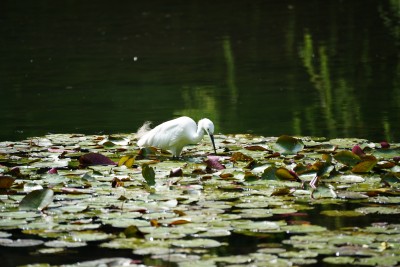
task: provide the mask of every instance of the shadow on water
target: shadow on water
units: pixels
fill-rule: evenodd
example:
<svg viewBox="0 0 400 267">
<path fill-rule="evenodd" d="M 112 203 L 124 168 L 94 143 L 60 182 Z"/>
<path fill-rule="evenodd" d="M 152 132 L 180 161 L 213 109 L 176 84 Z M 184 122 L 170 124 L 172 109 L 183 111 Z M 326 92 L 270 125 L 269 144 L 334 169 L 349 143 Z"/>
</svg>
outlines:
<svg viewBox="0 0 400 267">
<path fill-rule="evenodd" d="M 218 132 L 226 133 L 249 132 L 270 136 L 285 134 L 336 137 L 356 137 L 374 140 L 398 140 L 400 97 L 399 79 L 400 59 L 399 52 L 398 1 L 294 1 L 239 1 L 228 4 L 199 1 L 164 3 L 143 1 L 110 3 L 106 1 L 88 2 L 83 3 L 72 0 L 55 3 L 43 0 L 38 3 L 2 1 L 0 53 L 3 57 L 0 66 L 0 96 L 2 103 L 0 140 L 14 140 L 50 132 L 109 133 L 134 132 L 146 119 L 158 123 L 183 114 L 192 116 L 196 119 L 207 116 L 214 120 Z"/>
</svg>

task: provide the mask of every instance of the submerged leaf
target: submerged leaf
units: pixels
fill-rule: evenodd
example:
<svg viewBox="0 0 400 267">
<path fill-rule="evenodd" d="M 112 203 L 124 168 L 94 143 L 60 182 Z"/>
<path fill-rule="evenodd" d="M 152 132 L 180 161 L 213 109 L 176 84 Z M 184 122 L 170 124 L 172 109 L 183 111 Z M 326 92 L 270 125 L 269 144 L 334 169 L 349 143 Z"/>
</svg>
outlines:
<svg viewBox="0 0 400 267">
<path fill-rule="evenodd" d="M 31 192 L 22 199 L 18 207 L 22 210 L 42 210 L 46 207 L 52 202 L 54 193 L 53 190 L 49 189 L 43 189 L 39 190 L 35 190 Z"/>
</svg>

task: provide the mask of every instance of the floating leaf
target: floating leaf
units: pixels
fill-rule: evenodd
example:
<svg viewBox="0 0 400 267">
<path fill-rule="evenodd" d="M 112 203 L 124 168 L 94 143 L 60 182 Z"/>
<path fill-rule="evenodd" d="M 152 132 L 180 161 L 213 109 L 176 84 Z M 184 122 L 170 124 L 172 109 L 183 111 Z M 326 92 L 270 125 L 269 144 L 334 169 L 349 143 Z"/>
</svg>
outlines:
<svg viewBox="0 0 400 267">
<path fill-rule="evenodd" d="M 339 256 L 337 257 L 327 257 L 323 259 L 324 262 L 329 264 L 333 264 L 344 265 L 353 264 L 355 260 L 355 258 L 343 256 Z"/>
<path fill-rule="evenodd" d="M 44 245 L 48 247 L 61 248 L 70 248 L 83 247 L 87 245 L 87 243 L 83 242 L 72 242 L 61 240 L 53 240 L 45 243 Z"/>
<path fill-rule="evenodd" d="M 353 166 L 357 164 L 357 163 L 361 161 L 361 158 L 357 155 L 352 152 L 347 150 L 343 150 L 335 154 L 334 157 L 336 160 L 346 165 Z"/>
<path fill-rule="evenodd" d="M 322 177 L 323 176 L 328 176 L 329 178 L 330 173 L 334 170 L 334 166 L 331 163 L 317 160 L 312 166 L 308 168 L 308 172 L 311 171 L 316 171 L 318 176 Z"/>
<path fill-rule="evenodd" d="M 322 211 L 320 214 L 332 217 L 354 217 L 363 216 L 364 214 L 360 212 L 354 211 L 344 210 L 346 211 L 338 210 L 324 210 L 326 211 Z"/>
<path fill-rule="evenodd" d="M 360 183 L 365 181 L 366 180 L 362 177 L 358 175 L 341 175 L 336 178 L 335 178 L 330 181 L 337 181 L 341 183 Z"/>
<path fill-rule="evenodd" d="M 262 146 L 257 145 L 254 145 L 250 146 L 245 146 L 244 148 L 251 151 L 267 151 L 268 149 Z"/>
<path fill-rule="evenodd" d="M 361 207 L 363 208 L 358 208 L 354 211 L 359 212 L 365 214 L 400 214 L 400 208 L 396 207 Z"/>
<path fill-rule="evenodd" d="M 11 187 L 15 180 L 16 179 L 10 176 L 0 176 L 0 189 L 7 189 Z"/>
<path fill-rule="evenodd" d="M 1 242 L 0 240 L 0 245 L 8 247 L 28 247 L 41 245 L 45 242 L 44 241 L 35 239 L 19 239 L 15 240 L 11 240 L 10 242 Z"/>
<path fill-rule="evenodd" d="M 187 218 L 183 218 L 185 219 L 178 219 L 174 220 L 169 223 L 170 226 L 179 225 L 186 224 L 191 222 L 191 219 Z"/>
<path fill-rule="evenodd" d="M 143 239 L 145 236 L 143 232 L 141 232 L 137 226 L 132 225 L 128 227 L 124 230 L 124 233 L 127 238 L 136 237 L 134 238 L 139 238 Z"/>
<path fill-rule="evenodd" d="M 176 247 L 189 248 L 209 248 L 218 247 L 222 245 L 221 243 L 215 240 L 211 239 L 204 239 L 198 238 L 200 239 L 186 240 L 180 240 L 174 241 L 173 240 L 172 245 Z"/>
<path fill-rule="evenodd" d="M 116 165 L 116 163 L 107 157 L 99 153 L 88 153 L 83 155 L 79 158 L 79 160 L 80 164 L 85 167 L 85 166 L 98 165 Z"/>
<path fill-rule="evenodd" d="M 280 178 L 276 176 L 276 170 L 279 169 L 273 166 L 270 167 L 266 168 L 263 173 L 261 177 L 261 179 L 268 180 L 277 180 Z"/>
<path fill-rule="evenodd" d="M 331 186 L 319 186 L 314 190 L 313 191 L 311 197 L 315 199 L 326 198 L 336 198 L 337 196 L 336 192 L 335 192 Z"/>
<path fill-rule="evenodd" d="M 278 168 L 275 173 L 275 174 L 279 179 L 283 180 L 296 181 L 300 181 L 300 180 L 296 173 L 290 170 L 288 170 L 285 168 Z"/>
<path fill-rule="evenodd" d="M 275 146 L 280 153 L 285 154 L 296 154 L 304 148 L 304 144 L 303 144 L 302 140 L 286 135 L 283 135 L 278 138 L 275 144 Z"/>
<path fill-rule="evenodd" d="M 225 169 L 225 166 L 223 165 L 219 162 L 220 158 L 219 156 L 207 156 L 207 160 L 206 161 L 207 167 L 211 169 L 220 170 Z"/>
<path fill-rule="evenodd" d="M 142 167 L 142 175 L 143 177 L 146 181 L 149 186 L 154 186 L 155 184 L 155 173 L 154 168 L 148 165 L 149 164 L 144 164 Z"/>
<path fill-rule="evenodd" d="M 183 175 L 183 173 L 182 168 L 174 168 L 176 169 L 172 169 L 170 172 L 169 177 L 182 177 Z"/>
<path fill-rule="evenodd" d="M 135 157 L 130 155 L 125 155 L 127 156 L 123 156 L 119 161 L 117 165 L 120 166 L 124 165 L 129 168 L 131 168 L 133 165 L 135 161 Z"/>
<path fill-rule="evenodd" d="M 39 190 L 35 190 L 31 192 L 22 199 L 18 207 L 22 210 L 42 210 L 46 207 L 52 202 L 54 193 L 53 190 L 49 189 L 43 189 Z"/>
<path fill-rule="evenodd" d="M 286 187 L 281 187 L 283 188 L 275 188 L 271 194 L 271 196 L 283 196 L 288 195 L 292 192 L 291 191 L 290 189 Z"/>
<path fill-rule="evenodd" d="M 366 155 L 362 148 L 358 145 L 354 146 L 352 149 L 352 153 L 353 153 L 357 155 L 361 158 L 365 156 Z"/>
<path fill-rule="evenodd" d="M 306 233 L 323 232 L 327 231 L 327 228 L 321 226 L 315 225 L 305 224 L 301 224 L 303 225 L 290 225 L 282 226 L 282 230 L 286 231 L 288 233 L 292 233 L 290 234 L 297 233 Z"/>
<path fill-rule="evenodd" d="M 391 186 L 392 185 L 397 184 L 395 183 L 400 183 L 400 173 L 386 173 L 381 177 L 381 181 L 386 184 Z"/>
<path fill-rule="evenodd" d="M 359 163 L 353 167 L 352 172 L 357 173 L 365 173 L 370 172 L 377 163 L 379 161 L 373 156 L 368 156 L 364 157 L 362 162 Z"/>
<path fill-rule="evenodd" d="M 147 157 L 156 155 L 157 149 L 158 148 L 152 147 L 144 147 L 140 149 L 138 155 L 139 160 L 141 158 L 145 158 Z"/>
<path fill-rule="evenodd" d="M 235 162 L 240 161 L 253 161 L 253 158 L 244 154 L 241 152 L 234 152 L 231 157 L 231 160 Z"/>
</svg>

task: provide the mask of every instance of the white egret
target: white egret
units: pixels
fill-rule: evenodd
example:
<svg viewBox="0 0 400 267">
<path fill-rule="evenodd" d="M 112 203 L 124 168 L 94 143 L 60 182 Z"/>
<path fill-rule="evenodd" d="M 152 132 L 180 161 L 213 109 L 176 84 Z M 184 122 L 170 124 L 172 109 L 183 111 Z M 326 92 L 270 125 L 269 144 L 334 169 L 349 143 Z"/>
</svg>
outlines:
<svg viewBox="0 0 400 267">
<path fill-rule="evenodd" d="M 152 129 L 149 128 L 149 122 L 146 122 L 138 131 L 137 135 L 139 139 L 137 143 L 139 147 L 147 147 L 151 146 L 160 148 L 166 150 L 171 151 L 174 157 L 179 157 L 184 146 L 191 144 L 195 144 L 202 140 L 205 132 L 208 134 L 212 142 L 213 148 L 216 154 L 216 150 L 213 136 L 214 130 L 214 125 L 212 121 L 206 118 L 200 120 L 197 125 L 195 121 L 188 117 L 184 116 L 171 120 L 167 121 L 159 125 Z"/>
</svg>

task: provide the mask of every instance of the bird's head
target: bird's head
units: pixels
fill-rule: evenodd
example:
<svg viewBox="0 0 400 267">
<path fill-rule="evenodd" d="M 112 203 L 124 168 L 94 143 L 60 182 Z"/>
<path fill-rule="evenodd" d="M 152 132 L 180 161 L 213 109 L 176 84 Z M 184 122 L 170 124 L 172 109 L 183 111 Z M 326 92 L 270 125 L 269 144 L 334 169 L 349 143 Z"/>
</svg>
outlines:
<svg viewBox="0 0 400 267">
<path fill-rule="evenodd" d="M 206 118 L 199 120 L 199 126 L 200 124 L 201 128 L 203 128 L 208 135 L 213 135 L 214 133 L 214 125 L 212 121 Z"/>
<path fill-rule="evenodd" d="M 206 118 L 199 120 L 199 125 L 209 136 L 212 142 L 213 148 L 216 155 L 216 149 L 214 139 L 214 135 L 213 137 L 214 131 L 214 125 L 212 121 Z"/>
</svg>

